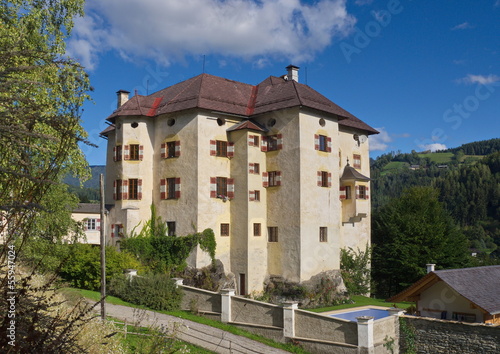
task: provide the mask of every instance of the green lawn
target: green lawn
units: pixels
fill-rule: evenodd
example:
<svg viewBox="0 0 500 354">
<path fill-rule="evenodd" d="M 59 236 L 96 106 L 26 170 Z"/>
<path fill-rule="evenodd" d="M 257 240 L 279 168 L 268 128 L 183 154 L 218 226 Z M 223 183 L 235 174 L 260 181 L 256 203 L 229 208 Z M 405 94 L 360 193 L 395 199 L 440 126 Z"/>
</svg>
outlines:
<svg viewBox="0 0 500 354">
<path fill-rule="evenodd" d="M 454 155 L 452 152 L 435 152 L 437 153 L 419 154 L 417 155 L 421 158 L 425 158 L 427 157 L 432 161 L 439 164 L 451 162 Z"/>
<path fill-rule="evenodd" d="M 382 175 L 406 168 L 409 166 L 408 163 L 399 161 L 392 161 L 390 162 L 384 166 L 383 170 L 381 173 Z"/>
<path fill-rule="evenodd" d="M 393 307 L 394 303 L 389 303 L 382 299 L 377 299 L 356 295 L 351 297 L 355 303 L 353 304 L 344 304 L 336 306 L 322 308 L 312 309 L 308 309 L 308 311 L 317 312 L 317 313 L 322 312 L 352 308 L 371 305 L 374 306 Z M 415 304 L 411 302 L 395 303 L 395 305 L 399 308 L 405 309 Z"/>
</svg>

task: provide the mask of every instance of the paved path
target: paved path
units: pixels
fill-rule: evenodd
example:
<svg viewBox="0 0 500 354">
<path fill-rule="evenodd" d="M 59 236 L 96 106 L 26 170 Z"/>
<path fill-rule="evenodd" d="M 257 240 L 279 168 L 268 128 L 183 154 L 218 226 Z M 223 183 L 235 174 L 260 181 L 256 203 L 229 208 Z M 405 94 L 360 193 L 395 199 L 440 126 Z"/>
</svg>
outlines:
<svg viewBox="0 0 500 354">
<path fill-rule="evenodd" d="M 280 349 L 274 348 L 248 338 L 240 336 L 206 325 L 172 316 L 152 311 L 137 309 L 125 306 L 117 305 L 106 303 L 106 314 L 131 324 L 146 326 L 164 327 L 171 331 L 175 332 L 175 336 L 179 339 L 218 353 L 278 353 L 283 354 L 288 352 Z M 100 314 L 100 305 L 96 305 L 95 310 Z"/>
</svg>

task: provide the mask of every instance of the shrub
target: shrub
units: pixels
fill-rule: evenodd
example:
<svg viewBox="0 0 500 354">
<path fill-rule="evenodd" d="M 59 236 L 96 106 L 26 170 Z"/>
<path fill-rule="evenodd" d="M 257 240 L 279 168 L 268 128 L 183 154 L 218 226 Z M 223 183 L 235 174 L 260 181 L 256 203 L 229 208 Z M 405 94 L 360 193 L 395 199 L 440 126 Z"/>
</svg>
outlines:
<svg viewBox="0 0 500 354">
<path fill-rule="evenodd" d="M 95 290 L 100 290 L 101 275 L 100 252 L 100 248 L 87 244 L 73 244 L 66 246 L 70 248 L 69 255 L 60 269 L 59 274 L 63 279 L 69 282 L 71 286 L 82 289 Z M 131 268 L 137 269 L 141 267 L 140 263 L 129 253 L 125 252 L 119 252 L 113 247 L 106 247 L 106 278 L 108 282 L 117 275 L 122 274 L 124 269 Z"/>
<path fill-rule="evenodd" d="M 154 274 L 156 275 L 136 276 L 130 279 L 123 275 L 115 276 L 111 281 L 109 289 L 110 294 L 118 297 L 125 301 L 138 305 L 142 305 L 157 310 L 164 310 L 169 311 L 179 309 L 182 297 L 182 292 L 176 286 L 174 281 L 167 274 Z"/>
</svg>

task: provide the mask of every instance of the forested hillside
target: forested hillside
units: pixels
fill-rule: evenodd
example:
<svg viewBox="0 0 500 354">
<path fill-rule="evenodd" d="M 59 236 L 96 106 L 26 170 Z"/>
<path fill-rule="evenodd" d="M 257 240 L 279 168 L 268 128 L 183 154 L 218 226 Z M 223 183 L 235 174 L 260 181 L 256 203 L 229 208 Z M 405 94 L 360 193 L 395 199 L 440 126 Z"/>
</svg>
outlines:
<svg viewBox="0 0 500 354">
<path fill-rule="evenodd" d="M 500 256 L 500 139 L 493 139 L 485 141 L 469 143 L 456 148 L 434 153 L 392 153 L 383 155 L 372 161 L 372 205 L 374 214 L 391 200 L 400 197 L 405 189 L 415 186 L 428 186 L 437 189 L 439 199 L 470 242 L 470 247 L 476 251 L 495 256 Z"/>
</svg>

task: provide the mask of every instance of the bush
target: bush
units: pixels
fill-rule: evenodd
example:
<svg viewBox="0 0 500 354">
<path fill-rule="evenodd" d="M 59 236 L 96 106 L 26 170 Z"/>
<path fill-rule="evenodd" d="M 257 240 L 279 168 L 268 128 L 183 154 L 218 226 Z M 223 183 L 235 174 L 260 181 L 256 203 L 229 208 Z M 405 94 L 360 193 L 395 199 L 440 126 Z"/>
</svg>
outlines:
<svg viewBox="0 0 500 354">
<path fill-rule="evenodd" d="M 69 247 L 69 255 L 58 273 L 65 280 L 69 282 L 71 286 L 82 289 L 95 290 L 100 290 L 101 277 L 100 248 L 87 244 L 73 244 L 66 247 Z M 106 278 L 107 282 L 117 275 L 123 274 L 123 270 L 130 268 L 137 269 L 141 268 L 140 263 L 130 253 L 124 252 L 119 252 L 113 247 L 106 247 Z"/>
<path fill-rule="evenodd" d="M 161 310 L 170 311 L 179 309 L 182 298 L 182 291 L 176 287 L 175 283 L 168 275 L 162 274 L 155 274 L 157 275 L 136 276 L 130 279 L 123 275 L 115 276 L 111 281 L 109 289 L 110 294 L 118 297 L 125 301 L 138 305 L 142 305 L 155 310 Z"/>
</svg>

